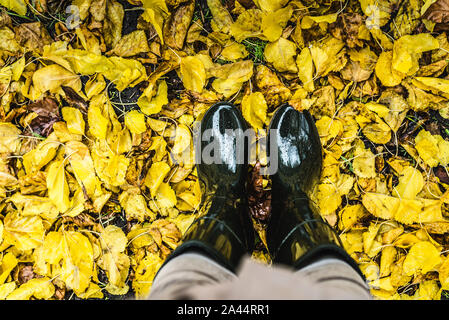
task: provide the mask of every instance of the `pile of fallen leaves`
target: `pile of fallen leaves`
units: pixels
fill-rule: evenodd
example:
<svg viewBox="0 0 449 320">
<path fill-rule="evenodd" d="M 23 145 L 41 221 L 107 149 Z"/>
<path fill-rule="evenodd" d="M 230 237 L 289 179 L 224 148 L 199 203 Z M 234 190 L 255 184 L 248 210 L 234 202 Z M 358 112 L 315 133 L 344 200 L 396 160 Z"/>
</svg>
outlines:
<svg viewBox="0 0 449 320">
<path fill-rule="evenodd" d="M 230 101 L 239 107 L 248 123 L 263 137 L 272 115 L 281 103 L 288 102 L 298 110 L 309 110 L 316 121 L 325 153 L 321 181 L 310 196 L 322 216 L 338 231 L 346 249 L 365 273 L 374 297 L 390 299 L 441 299 L 449 288 L 449 180 L 447 167 L 449 160 L 449 0 L 349 0 L 345 1 L 277 0 L 60 0 L 0 0 L 0 118 L 0 299 L 50 299 L 146 297 L 155 274 L 201 209 L 201 190 L 194 167 L 192 131 L 206 110 L 217 101 Z M 262 152 L 249 175 L 249 201 L 260 239 L 255 258 L 267 261 L 264 227 L 270 212 L 270 179 L 259 175 L 259 167 L 267 164 Z"/>
</svg>

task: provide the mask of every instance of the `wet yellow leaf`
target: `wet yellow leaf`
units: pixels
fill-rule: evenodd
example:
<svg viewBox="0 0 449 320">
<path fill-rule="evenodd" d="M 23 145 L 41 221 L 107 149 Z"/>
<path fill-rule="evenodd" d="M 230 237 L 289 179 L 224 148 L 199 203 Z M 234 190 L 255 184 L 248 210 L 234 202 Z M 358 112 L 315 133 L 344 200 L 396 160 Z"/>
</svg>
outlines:
<svg viewBox="0 0 449 320">
<path fill-rule="evenodd" d="M 401 73 L 410 75 L 415 73 L 419 68 L 418 60 L 423 52 L 433 50 L 439 48 L 439 42 L 428 33 L 421 33 L 414 35 L 404 35 L 394 42 L 392 58 L 392 68 Z"/>
<path fill-rule="evenodd" d="M 162 31 L 165 18 L 167 17 L 169 13 L 165 0 L 142 0 L 142 5 L 145 11 L 142 15 L 142 17 L 153 25 L 163 44 L 163 33 Z"/>
<path fill-rule="evenodd" d="M 82 114 L 78 109 L 71 107 L 65 107 L 61 109 L 61 112 L 65 122 L 66 120 L 68 130 L 72 133 L 81 135 L 84 134 L 85 127 L 85 123 Z"/>
<path fill-rule="evenodd" d="M 176 196 L 174 191 L 168 183 L 161 183 L 158 189 L 157 190 L 156 195 L 157 203 L 159 208 L 164 209 L 171 208 L 175 206 L 177 202 Z"/>
<path fill-rule="evenodd" d="M 401 173 L 399 177 L 399 183 L 395 188 L 394 186 L 393 195 L 405 199 L 414 199 L 416 196 L 422 189 L 424 185 L 424 180 L 421 173 L 416 169 L 412 167 L 406 167 Z"/>
<path fill-rule="evenodd" d="M 131 194 L 127 192 L 123 192 L 119 197 L 120 204 L 123 208 L 125 210 L 126 214 L 128 220 L 135 219 L 142 223 L 148 217 L 150 221 L 155 220 L 156 214 L 149 209 L 146 202 L 144 197 L 139 194 Z"/>
<path fill-rule="evenodd" d="M 261 27 L 263 35 L 265 36 L 268 41 L 273 42 L 277 40 L 281 37 L 283 29 L 286 25 L 293 13 L 293 9 L 291 6 L 287 6 L 287 7 L 270 12 L 263 16 L 262 21 Z"/>
<path fill-rule="evenodd" d="M 19 261 L 18 260 L 12 253 L 9 252 L 4 255 L 0 261 L 0 284 L 6 283 L 5 282 L 9 276 L 11 271 L 16 267 Z"/>
<path fill-rule="evenodd" d="M 312 57 L 309 48 L 304 48 L 301 52 L 297 57 L 296 62 L 298 70 L 298 76 L 302 83 L 305 90 L 311 92 L 315 90 L 314 83 L 314 67 Z"/>
<path fill-rule="evenodd" d="M 415 146 L 420 156 L 427 165 L 434 167 L 440 164 L 446 166 L 449 162 L 449 141 L 444 140 L 440 135 L 433 135 L 429 132 L 423 129 L 418 134 L 415 138 Z"/>
<path fill-rule="evenodd" d="M 277 41 L 267 44 L 264 51 L 264 54 L 267 61 L 268 62 L 273 64 L 274 68 L 281 72 L 297 72 L 298 70 L 294 57 L 296 54 L 296 45 L 292 42 L 284 38 L 279 38 Z"/>
<path fill-rule="evenodd" d="M 15 282 L 13 281 L 6 283 L 0 285 L 0 300 L 5 300 L 8 295 L 15 290 L 16 286 Z"/>
<path fill-rule="evenodd" d="M 266 121 L 267 117 L 267 104 L 263 95 L 261 92 L 254 92 L 249 95 L 244 96 L 241 104 L 242 112 L 243 116 L 247 122 L 251 124 L 253 128 L 257 130 L 262 129 Z"/>
<path fill-rule="evenodd" d="M 145 115 L 136 110 L 132 110 L 132 111 L 126 113 L 124 119 L 126 127 L 132 132 L 130 133 L 139 134 L 144 132 L 147 130 L 146 126 Z"/>
<path fill-rule="evenodd" d="M 373 178 L 376 176 L 375 165 L 375 155 L 368 149 L 364 149 L 363 143 L 356 146 L 354 153 L 353 168 L 356 175 L 362 178 Z"/>
<path fill-rule="evenodd" d="M 186 125 L 182 124 L 181 124 L 177 126 L 176 131 L 175 141 L 172 149 L 172 153 L 179 154 L 186 150 L 190 145 L 192 138 L 191 133 L 189 129 Z"/>
<path fill-rule="evenodd" d="M 65 171 L 65 166 L 63 161 L 56 161 L 51 163 L 48 169 L 46 182 L 47 182 L 48 193 L 49 197 L 60 212 L 64 212 L 68 210 L 70 206 L 69 195 L 69 189 L 66 178 Z"/>
<path fill-rule="evenodd" d="M 440 253 L 438 249 L 428 241 L 422 241 L 417 243 L 412 246 L 404 261 L 403 267 L 406 274 L 410 276 L 419 273 L 417 272 L 424 274 L 434 269 L 437 265 L 441 263 Z"/>
<path fill-rule="evenodd" d="M 167 94 L 168 87 L 165 81 L 160 81 L 158 87 L 156 94 L 154 97 L 147 95 L 152 94 L 147 90 L 152 89 L 150 85 L 139 98 L 137 102 L 143 113 L 147 115 L 155 114 L 160 112 L 163 106 L 168 103 Z"/>
<path fill-rule="evenodd" d="M 0 4 L 13 11 L 23 16 L 25 16 L 27 12 L 27 5 L 25 1 L 23 0 L 1 0 L 0 3 Z"/>
<path fill-rule="evenodd" d="M 231 25 L 230 30 L 230 34 L 234 37 L 237 42 L 241 42 L 246 39 L 256 37 L 263 38 L 263 35 L 261 27 L 263 16 L 264 16 L 261 10 L 257 9 L 250 9 L 245 11 L 238 16 L 236 21 Z"/>
<path fill-rule="evenodd" d="M 150 189 L 150 193 L 152 197 L 154 197 L 159 187 L 170 170 L 170 166 L 165 162 L 156 162 L 154 163 L 153 163 L 149 170 L 145 179 L 145 185 Z"/>
<path fill-rule="evenodd" d="M 51 281 L 51 279 L 47 277 L 42 278 L 38 278 L 32 279 L 23 284 L 18 288 L 13 291 L 7 296 L 6 300 L 27 300 L 34 296 L 37 299 L 49 299 L 53 296 L 55 292 L 55 288 Z"/>
<path fill-rule="evenodd" d="M 393 55 L 392 51 L 385 51 L 380 54 L 375 67 L 375 72 L 377 76 L 384 86 L 393 87 L 400 84 L 403 79 L 404 79 L 406 75 L 398 71 L 392 67 L 392 63 Z"/>
<path fill-rule="evenodd" d="M 20 142 L 19 136 L 21 132 L 17 127 L 10 123 L 0 123 L 0 152 L 3 153 L 16 152 Z"/>
<path fill-rule="evenodd" d="M 163 261 L 157 254 L 148 254 L 144 259 L 140 260 L 136 268 L 135 273 L 135 279 L 133 282 L 133 288 L 135 291 L 138 298 L 142 299 L 147 297 L 150 292 L 151 287 L 153 280 Z"/>
<path fill-rule="evenodd" d="M 4 243 L 8 243 L 15 246 L 20 250 L 29 250 L 38 247 L 42 243 L 44 236 L 44 226 L 41 218 L 37 216 L 21 216 L 16 212 L 10 212 L 5 217 L 3 221 L 4 227 L 3 237 Z"/>
<path fill-rule="evenodd" d="M 203 62 L 198 58 L 193 56 L 189 56 L 181 59 L 180 70 L 182 80 L 185 88 L 192 91 L 200 93 L 202 92 L 206 82 L 206 73 Z"/>
<path fill-rule="evenodd" d="M 93 249 L 91 243 L 88 238 L 79 232 L 71 231 L 60 231 L 58 232 L 49 232 L 45 238 L 43 246 L 44 249 L 43 258 L 46 262 L 52 265 L 60 266 L 60 279 L 77 294 L 84 292 L 88 288 L 93 272 Z"/>
</svg>

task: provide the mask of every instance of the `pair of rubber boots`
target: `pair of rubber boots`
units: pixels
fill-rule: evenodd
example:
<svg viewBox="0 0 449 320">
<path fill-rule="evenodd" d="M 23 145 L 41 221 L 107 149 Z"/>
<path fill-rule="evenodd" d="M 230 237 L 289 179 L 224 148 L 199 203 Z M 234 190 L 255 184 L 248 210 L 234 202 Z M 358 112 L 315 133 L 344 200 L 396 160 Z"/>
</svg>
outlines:
<svg viewBox="0 0 449 320">
<path fill-rule="evenodd" d="M 280 106 L 273 116 L 268 131 L 268 154 L 277 164 L 277 170 L 271 175 L 272 183 L 272 207 L 271 216 L 268 222 L 266 237 L 269 252 L 273 262 L 290 266 L 297 270 L 324 257 L 333 257 L 346 261 L 361 275 L 358 266 L 342 247 L 340 239 L 333 229 L 310 207 L 307 193 L 319 179 L 322 165 L 322 153 L 319 135 L 311 115 L 307 111 L 299 112 L 287 104 Z M 248 172 L 248 139 L 242 139 L 236 132 L 244 132 L 249 129 L 239 110 L 229 103 L 217 103 L 204 114 L 195 143 L 197 173 L 203 192 L 204 215 L 195 220 L 184 235 L 183 242 L 168 258 L 166 262 L 185 252 L 198 252 L 210 257 L 221 265 L 234 272 L 243 256 L 252 253 L 254 246 L 254 231 L 248 208 L 245 186 Z"/>
</svg>

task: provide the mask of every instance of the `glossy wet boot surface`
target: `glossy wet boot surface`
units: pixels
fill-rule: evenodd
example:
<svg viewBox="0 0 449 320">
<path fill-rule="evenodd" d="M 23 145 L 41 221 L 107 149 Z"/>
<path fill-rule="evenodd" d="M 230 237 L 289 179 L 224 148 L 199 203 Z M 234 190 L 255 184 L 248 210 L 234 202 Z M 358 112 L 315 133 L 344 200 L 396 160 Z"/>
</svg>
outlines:
<svg viewBox="0 0 449 320">
<path fill-rule="evenodd" d="M 198 178 L 203 192 L 202 211 L 206 214 L 194 221 L 187 231 L 183 239 L 183 244 L 173 252 L 172 257 L 188 251 L 202 252 L 229 269 L 234 271 L 243 255 L 252 253 L 254 242 L 254 233 L 251 220 L 248 213 L 245 189 L 245 184 L 248 166 L 245 157 L 247 148 L 247 144 L 243 138 L 243 134 L 247 126 L 239 110 L 227 103 L 220 103 L 211 107 L 205 114 L 201 122 L 201 127 L 195 139 L 195 148 Z"/>
<path fill-rule="evenodd" d="M 343 249 L 338 236 L 335 232 L 321 217 L 318 212 L 312 210 L 308 196 L 315 185 L 319 181 L 322 163 L 322 153 L 320 139 L 312 117 L 308 111 L 300 112 L 286 104 L 279 107 L 272 119 L 269 130 L 270 154 L 277 154 L 278 164 L 278 170 L 272 177 L 272 211 L 267 230 L 267 238 L 268 248 L 273 258 L 273 262 L 288 265 L 298 269 L 320 256 L 330 255 L 342 258 L 358 269 L 355 263 Z M 274 145 L 276 153 L 271 152 Z"/>
</svg>

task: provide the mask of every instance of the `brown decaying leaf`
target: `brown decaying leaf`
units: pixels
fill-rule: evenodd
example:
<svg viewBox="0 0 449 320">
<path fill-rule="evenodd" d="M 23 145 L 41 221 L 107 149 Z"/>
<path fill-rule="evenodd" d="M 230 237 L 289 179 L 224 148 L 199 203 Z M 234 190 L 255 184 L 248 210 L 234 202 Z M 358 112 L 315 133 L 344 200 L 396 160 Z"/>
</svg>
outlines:
<svg viewBox="0 0 449 320">
<path fill-rule="evenodd" d="M 31 121 L 30 126 L 32 132 L 46 137 L 53 131 L 53 124 L 61 119 L 59 112 L 59 108 L 57 102 L 53 99 L 47 97 L 43 99 L 31 104 L 27 106 L 27 109 L 32 112 L 35 112 L 38 116 Z"/>
<path fill-rule="evenodd" d="M 259 161 L 251 169 L 249 176 L 248 193 L 248 197 L 249 209 L 252 217 L 265 223 L 269 218 L 271 213 L 271 192 L 268 190 L 264 190 L 263 185 L 263 178 L 260 174 L 261 165 Z"/>
<path fill-rule="evenodd" d="M 438 0 L 432 4 L 426 11 L 422 17 L 426 19 L 430 20 L 436 23 L 449 23 L 449 1 L 447 0 Z"/>
<path fill-rule="evenodd" d="M 165 24 L 164 29 L 164 40 L 167 45 L 172 48 L 179 50 L 183 48 L 184 43 L 191 20 L 194 12 L 195 4 L 195 0 L 190 0 L 189 3 L 185 4 L 177 8 L 175 12 L 171 16 L 169 21 Z"/>
</svg>

